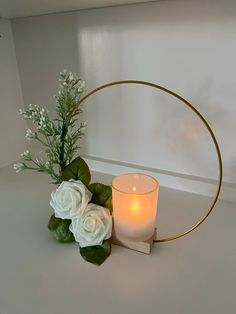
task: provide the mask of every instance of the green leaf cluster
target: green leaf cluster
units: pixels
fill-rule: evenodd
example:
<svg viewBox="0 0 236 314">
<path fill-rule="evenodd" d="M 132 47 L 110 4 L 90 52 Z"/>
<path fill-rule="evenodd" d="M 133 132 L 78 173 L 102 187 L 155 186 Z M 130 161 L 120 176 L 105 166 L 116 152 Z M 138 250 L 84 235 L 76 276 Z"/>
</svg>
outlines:
<svg viewBox="0 0 236 314">
<path fill-rule="evenodd" d="M 62 243 L 67 243 L 74 242 L 75 240 L 73 234 L 69 229 L 70 223 L 71 225 L 71 220 L 69 219 L 63 219 L 55 217 L 55 215 L 52 215 L 49 221 L 48 226 L 49 229 L 53 234 L 56 240 Z"/>
<path fill-rule="evenodd" d="M 67 181 L 71 179 L 78 180 L 80 180 L 86 187 L 90 183 L 91 177 L 90 171 L 88 166 L 86 162 L 80 157 L 78 157 L 75 159 L 68 165 L 62 169 L 61 176 L 62 180 Z"/>
<path fill-rule="evenodd" d="M 99 266 L 100 265 L 108 258 L 111 253 L 111 241 L 109 240 L 105 240 L 102 245 L 99 246 L 95 246 L 80 248 L 80 253 L 83 258 L 87 261 L 94 264 Z"/>
<path fill-rule="evenodd" d="M 91 202 L 96 204 L 107 208 L 112 212 L 112 191 L 111 186 L 100 183 L 93 183 L 88 186 L 88 187 L 91 192 L 93 193 Z"/>
</svg>

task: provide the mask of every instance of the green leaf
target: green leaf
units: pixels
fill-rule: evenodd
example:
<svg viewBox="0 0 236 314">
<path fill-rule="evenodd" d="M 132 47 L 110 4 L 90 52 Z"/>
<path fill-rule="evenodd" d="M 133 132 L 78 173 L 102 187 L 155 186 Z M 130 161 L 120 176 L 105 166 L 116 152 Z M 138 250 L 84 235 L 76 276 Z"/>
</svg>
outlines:
<svg viewBox="0 0 236 314">
<path fill-rule="evenodd" d="M 108 210 L 109 208 L 111 215 L 113 211 L 112 198 L 112 194 L 107 200 L 104 205 L 104 207 L 108 208 Z"/>
<path fill-rule="evenodd" d="M 61 219 L 56 217 L 55 217 L 54 213 L 50 218 L 49 222 L 48 223 L 48 228 L 50 231 L 54 231 L 60 223 Z"/>
<path fill-rule="evenodd" d="M 71 179 L 78 180 L 82 181 L 86 186 L 88 185 L 91 179 L 91 176 L 89 168 L 85 161 L 80 157 L 78 157 L 75 159 L 61 171 L 61 176 L 64 181 L 67 181 Z"/>
<path fill-rule="evenodd" d="M 80 248 L 80 253 L 83 258 L 87 261 L 91 263 L 99 266 L 100 265 L 108 258 L 111 253 L 111 241 L 109 240 L 105 240 L 101 246 L 92 246 L 88 247 Z"/>
<path fill-rule="evenodd" d="M 111 196 L 112 195 L 112 191 L 111 186 L 102 184 L 100 183 L 93 183 L 88 186 L 89 189 L 92 193 L 93 194 L 91 202 L 96 204 L 98 205 L 105 206 L 106 203 Z"/>
<path fill-rule="evenodd" d="M 72 233 L 69 229 L 70 223 L 71 225 L 71 220 L 67 219 L 63 219 L 55 217 L 55 215 L 52 215 L 49 221 L 48 226 L 49 230 L 52 231 L 53 235 L 57 241 L 61 242 L 62 243 L 68 243 L 73 242 L 75 241 L 74 237 Z"/>
</svg>

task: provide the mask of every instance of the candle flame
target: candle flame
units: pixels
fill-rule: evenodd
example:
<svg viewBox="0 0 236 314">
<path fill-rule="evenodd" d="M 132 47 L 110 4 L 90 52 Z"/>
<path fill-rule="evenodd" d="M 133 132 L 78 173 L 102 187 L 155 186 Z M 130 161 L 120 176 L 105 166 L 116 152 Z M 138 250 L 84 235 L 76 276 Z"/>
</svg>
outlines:
<svg viewBox="0 0 236 314">
<path fill-rule="evenodd" d="M 133 200 L 131 203 L 130 209 L 131 209 L 132 214 L 136 215 L 140 213 L 141 209 L 140 208 L 140 204 L 137 200 Z"/>
<path fill-rule="evenodd" d="M 136 191 L 136 187 L 133 187 L 133 191 L 135 192 Z"/>
</svg>

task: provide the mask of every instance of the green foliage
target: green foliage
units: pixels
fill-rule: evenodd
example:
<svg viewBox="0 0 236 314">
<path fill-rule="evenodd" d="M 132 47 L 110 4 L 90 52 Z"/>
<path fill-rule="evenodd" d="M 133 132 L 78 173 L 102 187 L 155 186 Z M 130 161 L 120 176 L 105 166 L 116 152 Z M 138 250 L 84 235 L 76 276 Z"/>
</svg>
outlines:
<svg viewBox="0 0 236 314">
<path fill-rule="evenodd" d="M 27 129 L 26 138 L 31 141 L 34 140 L 41 144 L 43 148 L 40 159 L 34 157 L 27 151 L 21 155 L 23 162 L 14 165 L 14 168 L 17 172 L 28 169 L 49 174 L 53 180 L 53 183 L 59 183 L 63 180 L 60 175 L 61 171 L 70 163 L 79 150 L 78 141 L 84 135 L 86 123 L 80 123 L 79 127 L 76 124 L 78 118 L 78 114 L 82 112 L 81 108 L 78 104 L 81 97 L 84 91 L 84 83 L 76 74 L 68 73 L 65 71 L 60 73 L 60 89 L 58 93 L 55 97 L 56 101 L 56 110 L 58 115 L 56 119 L 51 119 L 48 110 L 38 105 L 29 105 L 28 109 L 19 111 L 24 119 L 31 120 L 36 130 Z"/>
<path fill-rule="evenodd" d="M 34 126 L 34 130 L 28 129 L 26 133 L 27 140 L 37 142 L 42 146 L 40 158 L 34 157 L 27 149 L 21 156 L 23 161 L 14 165 L 14 169 L 18 172 L 25 170 L 32 170 L 50 175 L 54 183 L 58 184 L 71 179 L 82 181 L 84 185 L 88 187 L 93 194 L 91 202 L 107 208 L 112 212 L 112 191 L 110 186 L 99 183 L 90 184 L 91 176 L 89 168 L 85 161 L 80 157 L 75 158 L 79 151 L 78 141 L 84 135 L 86 123 L 81 123 L 77 125 L 78 116 L 82 111 L 79 102 L 84 91 L 84 84 L 78 76 L 69 72 L 64 71 L 60 73 L 60 89 L 57 95 L 55 96 L 57 117 L 53 119 L 49 116 L 49 111 L 45 108 L 38 105 L 29 105 L 26 110 L 20 110 L 23 119 L 30 120 Z M 58 218 L 52 215 L 47 226 L 57 241 L 64 243 L 74 242 L 75 238 L 69 228 L 72 220 Z M 106 240 L 102 245 L 84 248 L 80 248 L 80 252 L 84 259 L 97 265 L 101 265 L 111 253 L 111 244 L 110 240 Z"/>
<path fill-rule="evenodd" d="M 85 161 L 80 157 L 78 157 L 75 159 L 68 165 L 62 170 L 61 175 L 62 180 L 67 181 L 71 179 L 78 180 L 82 181 L 84 185 L 88 185 L 91 179 L 91 176 L 89 168 Z"/>
<path fill-rule="evenodd" d="M 80 253 L 83 258 L 87 261 L 94 264 L 99 266 L 100 265 L 110 256 L 111 252 L 111 241 L 109 240 L 105 240 L 101 246 L 92 246 L 88 247 L 80 248 Z"/>
<path fill-rule="evenodd" d="M 111 186 L 102 184 L 103 183 L 93 183 L 88 186 L 89 189 L 92 193 L 93 194 L 91 202 L 96 204 L 99 205 L 106 207 L 110 209 L 111 205 L 111 199 L 112 191 Z"/>
<path fill-rule="evenodd" d="M 48 228 L 53 234 L 56 240 L 62 243 L 68 243 L 73 242 L 75 241 L 74 237 L 72 233 L 69 229 L 70 223 L 71 225 L 71 220 L 67 219 L 63 219 L 55 217 L 55 215 L 52 215 L 50 219 L 48 224 Z"/>
<path fill-rule="evenodd" d="M 104 205 L 104 207 L 108 208 L 108 210 L 109 208 L 111 215 L 113 211 L 112 198 L 112 194 L 107 200 Z"/>
<path fill-rule="evenodd" d="M 54 213 L 50 218 L 49 222 L 48 223 L 48 228 L 50 231 L 54 231 L 58 226 L 60 223 L 62 219 L 55 217 Z"/>
</svg>

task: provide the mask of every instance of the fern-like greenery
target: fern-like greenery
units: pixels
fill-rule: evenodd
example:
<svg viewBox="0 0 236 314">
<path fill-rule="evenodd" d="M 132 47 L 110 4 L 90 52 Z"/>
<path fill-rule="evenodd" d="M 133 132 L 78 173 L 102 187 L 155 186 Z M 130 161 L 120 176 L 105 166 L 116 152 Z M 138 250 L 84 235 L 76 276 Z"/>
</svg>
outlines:
<svg viewBox="0 0 236 314">
<path fill-rule="evenodd" d="M 34 126 L 34 130 L 28 129 L 26 133 L 26 138 L 30 141 L 37 141 L 42 145 L 41 158 L 34 157 L 28 150 L 21 154 L 22 162 L 15 164 L 14 169 L 18 172 L 28 169 L 46 173 L 50 175 L 54 183 L 59 183 L 62 181 L 61 174 L 62 169 L 72 161 L 79 148 L 78 141 L 84 134 L 86 126 L 86 123 L 80 123 L 79 127 L 76 124 L 79 114 L 83 112 L 78 104 L 84 91 L 84 82 L 75 74 L 73 74 L 64 70 L 64 71 L 60 73 L 60 89 L 57 95 L 55 95 L 57 116 L 54 120 L 50 118 L 48 110 L 45 108 L 38 105 L 32 105 L 30 104 L 26 110 L 20 110 L 23 119 L 31 120 Z"/>
</svg>

